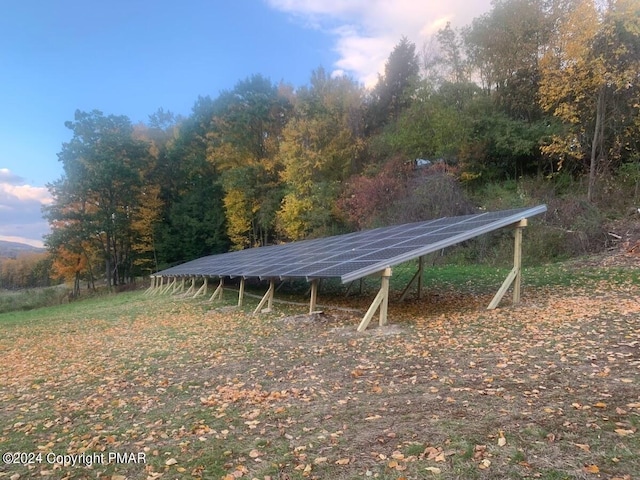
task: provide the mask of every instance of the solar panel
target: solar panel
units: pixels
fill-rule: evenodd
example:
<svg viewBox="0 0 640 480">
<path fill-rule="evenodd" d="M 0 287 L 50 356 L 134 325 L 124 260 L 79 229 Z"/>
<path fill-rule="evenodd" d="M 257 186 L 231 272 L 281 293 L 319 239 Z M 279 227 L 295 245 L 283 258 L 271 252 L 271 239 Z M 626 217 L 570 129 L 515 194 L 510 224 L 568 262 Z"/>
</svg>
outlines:
<svg viewBox="0 0 640 480">
<path fill-rule="evenodd" d="M 204 257 L 158 272 L 156 276 L 190 276 L 262 278 L 300 278 L 313 279 L 338 277 L 345 283 L 442 249 L 515 223 L 519 221 L 546 212 L 546 205 L 541 206 L 442 218 L 421 222 L 386 227 L 329 237 L 273 246 L 260 247 Z"/>
</svg>

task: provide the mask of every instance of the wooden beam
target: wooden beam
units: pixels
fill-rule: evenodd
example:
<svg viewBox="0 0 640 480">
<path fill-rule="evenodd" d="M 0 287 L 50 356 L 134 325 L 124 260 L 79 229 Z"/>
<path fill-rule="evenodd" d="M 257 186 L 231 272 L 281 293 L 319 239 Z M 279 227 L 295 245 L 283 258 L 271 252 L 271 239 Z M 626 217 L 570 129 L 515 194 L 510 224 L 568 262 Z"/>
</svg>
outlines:
<svg viewBox="0 0 640 480">
<path fill-rule="evenodd" d="M 176 279 L 174 276 L 172 280 L 170 283 L 168 279 L 168 285 L 159 293 L 164 294 L 168 293 L 171 288 L 175 285 Z"/>
<path fill-rule="evenodd" d="M 355 279 L 348 284 L 347 289 L 345 293 L 345 297 L 348 297 L 351 289 L 353 286 L 355 282 Z"/>
<path fill-rule="evenodd" d="M 318 279 L 313 279 L 311 283 L 310 301 L 310 305 L 309 314 L 311 314 L 316 311 L 317 296 L 318 290 Z"/>
<path fill-rule="evenodd" d="M 269 291 L 271 292 L 269 296 L 268 295 L 267 307 L 266 312 L 272 312 L 274 294 L 275 290 L 275 281 L 276 280 L 272 279 L 270 280 L 270 284 Z"/>
<path fill-rule="evenodd" d="M 155 286 L 155 281 L 156 277 L 152 275 L 151 277 L 150 275 L 150 286 L 145 290 L 144 295 L 148 295 L 154 290 Z"/>
<path fill-rule="evenodd" d="M 417 281 L 417 298 L 421 299 L 422 283 L 424 267 L 424 257 L 419 257 L 418 269 L 402 292 L 401 294 L 400 301 L 404 301 L 405 300 L 412 285 Z"/>
<path fill-rule="evenodd" d="M 504 295 L 518 274 L 515 268 L 510 271 L 510 272 L 506 278 L 502 285 L 488 306 L 487 309 L 491 310 L 496 308 L 502 299 Z"/>
<path fill-rule="evenodd" d="M 521 295 L 522 265 L 522 248 L 523 230 L 527 223 L 526 218 L 515 227 L 514 252 L 514 269 L 517 269 L 517 274 L 514 282 L 513 293 L 513 304 L 516 305 L 520 303 Z"/>
<path fill-rule="evenodd" d="M 388 303 L 390 278 L 391 274 L 391 269 L 387 268 L 381 279 L 381 291 L 384 291 L 382 302 L 380 306 L 379 319 L 379 326 L 385 326 L 387 323 L 387 319 Z"/>
<path fill-rule="evenodd" d="M 400 301 L 404 301 L 406 298 L 411 287 L 419 277 L 421 273 L 420 268 L 415 272 L 415 273 L 402 292 L 400 297 Z"/>
<path fill-rule="evenodd" d="M 193 275 L 191 278 L 191 282 L 190 286 L 185 293 L 186 297 L 187 296 L 195 292 L 195 283 L 196 279 Z"/>
<path fill-rule="evenodd" d="M 381 287 L 378 293 L 372 302 L 368 310 L 362 320 L 357 329 L 358 333 L 364 331 L 368 326 L 375 313 L 379 307 L 379 322 L 380 326 L 386 325 L 387 321 L 388 298 L 389 290 L 389 279 L 392 274 L 391 268 L 387 268 L 382 272 Z"/>
<path fill-rule="evenodd" d="M 423 283 L 424 261 L 424 256 L 420 256 L 419 259 L 419 273 L 418 280 L 417 293 L 417 297 L 420 301 L 421 295 Z"/>
<path fill-rule="evenodd" d="M 515 228 L 514 235 L 514 264 L 513 268 L 508 275 L 500 288 L 486 309 L 495 309 L 501 301 L 509 287 L 513 284 L 513 304 L 516 305 L 520 302 L 521 296 L 521 285 L 522 253 L 522 246 L 523 230 L 528 224 L 527 219 L 523 219 L 512 226 Z"/>
<path fill-rule="evenodd" d="M 242 307 L 243 305 L 244 294 L 245 284 L 245 280 L 243 276 L 240 280 L 239 292 L 238 301 L 238 307 Z"/>
<path fill-rule="evenodd" d="M 211 296 L 209 300 L 210 301 L 212 301 L 218 298 L 222 301 L 223 293 L 223 289 L 224 281 L 222 277 L 220 277 L 218 286 Z"/>
<path fill-rule="evenodd" d="M 153 291 L 149 294 L 152 296 L 156 296 L 159 291 L 161 287 L 164 280 L 165 279 L 161 276 L 158 276 L 156 282 L 155 282 Z"/>
<path fill-rule="evenodd" d="M 267 291 L 256 308 L 253 313 L 256 314 L 261 313 L 266 302 L 268 308 L 263 311 L 266 313 L 271 311 L 273 299 L 273 295 L 275 290 L 275 281 L 271 278 L 269 287 Z"/>
<path fill-rule="evenodd" d="M 198 291 L 194 294 L 192 298 L 196 298 L 202 294 L 203 295 L 205 294 L 208 287 L 208 277 L 204 277 L 204 281 L 203 284 Z"/>
</svg>

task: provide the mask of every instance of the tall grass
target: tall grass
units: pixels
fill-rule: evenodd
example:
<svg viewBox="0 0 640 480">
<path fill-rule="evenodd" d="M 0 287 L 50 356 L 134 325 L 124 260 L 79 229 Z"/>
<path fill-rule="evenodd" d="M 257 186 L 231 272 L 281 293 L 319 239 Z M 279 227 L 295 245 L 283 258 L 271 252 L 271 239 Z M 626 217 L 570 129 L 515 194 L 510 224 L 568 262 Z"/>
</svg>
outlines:
<svg viewBox="0 0 640 480">
<path fill-rule="evenodd" d="M 56 286 L 30 289 L 12 290 L 0 290 L 0 313 L 30 310 L 59 304 L 67 301 L 67 289 L 65 285 L 60 285 Z"/>
</svg>

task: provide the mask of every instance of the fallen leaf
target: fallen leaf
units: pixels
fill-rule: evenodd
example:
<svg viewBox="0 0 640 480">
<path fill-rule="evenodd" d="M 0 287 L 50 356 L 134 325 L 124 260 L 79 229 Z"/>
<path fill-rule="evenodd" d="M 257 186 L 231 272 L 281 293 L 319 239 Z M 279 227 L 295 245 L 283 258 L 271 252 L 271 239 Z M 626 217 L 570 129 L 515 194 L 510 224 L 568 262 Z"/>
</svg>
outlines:
<svg viewBox="0 0 640 480">
<path fill-rule="evenodd" d="M 335 464 L 340 465 L 345 465 L 349 464 L 350 460 L 349 458 L 343 458 L 336 461 Z"/>
<path fill-rule="evenodd" d="M 439 474 L 441 473 L 441 469 L 436 467 L 426 467 L 425 470 L 434 474 Z"/>
<path fill-rule="evenodd" d="M 490 467 L 491 463 L 491 461 L 487 459 L 483 459 L 480 463 L 478 467 L 481 469 L 487 469 Z"/>
<path fill-rule="evenodd" d="M 615 432 L 619 435 L 621 436 L 625 436 L 633 434 L 634 432 L 633 430 L 618 428 L 620 429 L 615 429 Z"/>
<path fill-rule="evenodd" d="M 591 473 L 595 474 L 600 472 L 600 470 L 598 466 L 594 464 L 586 466 L 582 469 L 587 473 Z"/>
<path fill-rule="evenodd" d="M 171 458 L 165 461 L 165 465 L 169 466 L 177 464 L 178 462 L 175 458 Z"/>
</svg>

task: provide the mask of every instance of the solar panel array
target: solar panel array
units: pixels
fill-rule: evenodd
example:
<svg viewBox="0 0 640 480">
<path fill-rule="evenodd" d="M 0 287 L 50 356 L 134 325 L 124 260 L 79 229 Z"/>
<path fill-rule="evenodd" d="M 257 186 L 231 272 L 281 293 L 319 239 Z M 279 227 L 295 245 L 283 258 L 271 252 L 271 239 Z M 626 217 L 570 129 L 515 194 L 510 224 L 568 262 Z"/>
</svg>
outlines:
<svg viewBox="0 0 640 480">
<path fill-rule="evenodd" d="M 546 205 L 534 207 L 474 214 L 385 227 L 336 236 L 256 248 L 204 257 L 158 272 L 157 276 L 189 276 L 263 278 L 304 278 L 308 280 L 324 278 L 340 278 L 343 283 L 349 282 L 424 255 L 515 223 L 519 221 L 546 212 Z"/>
</svg>

